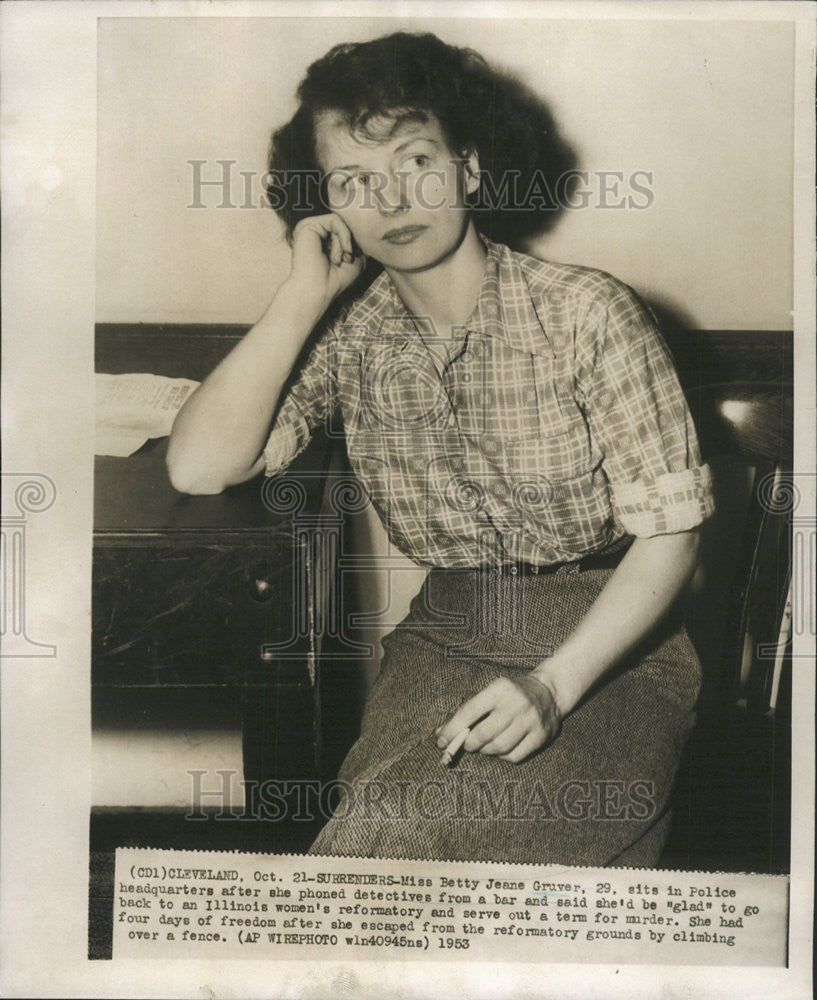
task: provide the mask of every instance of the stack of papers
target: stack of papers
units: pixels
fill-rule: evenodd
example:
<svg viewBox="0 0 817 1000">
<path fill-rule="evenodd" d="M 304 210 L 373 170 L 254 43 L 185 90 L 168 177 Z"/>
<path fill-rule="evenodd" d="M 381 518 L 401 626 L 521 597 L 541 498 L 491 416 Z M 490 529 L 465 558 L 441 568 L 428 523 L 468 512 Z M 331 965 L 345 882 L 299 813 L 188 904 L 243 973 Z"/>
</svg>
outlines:
<svg viewBox="0 0 817 1000">
<path fill-rule="evenodd" d="M 189 379 L 177 379 L 146 373 L 96 374 L 96 435 L 95 454 L 125 457 L 135 453 L 148 439 L 169 435 L 177 413 L 185 401 L 200 383 Z"/>
</svg>

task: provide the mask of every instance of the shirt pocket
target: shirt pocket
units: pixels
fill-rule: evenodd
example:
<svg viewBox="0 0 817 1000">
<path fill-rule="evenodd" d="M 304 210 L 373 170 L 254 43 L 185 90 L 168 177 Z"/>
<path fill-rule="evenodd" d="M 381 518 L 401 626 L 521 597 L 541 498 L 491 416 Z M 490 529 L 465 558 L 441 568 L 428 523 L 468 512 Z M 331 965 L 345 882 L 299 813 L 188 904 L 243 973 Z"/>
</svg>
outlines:
<svg viewBox="0 0 817 1000">
<path fill-rule="evenodd" d="M 579 419 L 565 429 L 539 425 L 535 432 L 509 440 L 505 443 L 505 453 L 507 468 L 516 477 L 552 480 L 572 480 L 587 476 L 591 473 L 595 465 L 588 428 L 583 420 Z"/>
<path fill-rule="evenodd" d="M 539 395 L 524 386 L 506 387 L 490 395 L 491 405 L 485 405 L 481 399 L 476 418 L 472 409 L 466 419 L 459 417 L 460 432 L 469 449 L 474 450 L 496 471 L 515 481 L 522 479 L 571 479 L 588 474 L 597 463 L 594 458 L 588 427 L 575 404 L 543 406 Z"/>
<path fill-rule="evenodd" d="M 473 334 L 462 355 L 455 363 L 456 376 L 448 388 L 461 433 L 471 441 L 482 442 L 486 454 L 494 451 L 493 442 L 507 442 L 539 434 L 542 408 L 536 377 L 534 357 L 489 339 L 483 342 Z"/>
</svg>

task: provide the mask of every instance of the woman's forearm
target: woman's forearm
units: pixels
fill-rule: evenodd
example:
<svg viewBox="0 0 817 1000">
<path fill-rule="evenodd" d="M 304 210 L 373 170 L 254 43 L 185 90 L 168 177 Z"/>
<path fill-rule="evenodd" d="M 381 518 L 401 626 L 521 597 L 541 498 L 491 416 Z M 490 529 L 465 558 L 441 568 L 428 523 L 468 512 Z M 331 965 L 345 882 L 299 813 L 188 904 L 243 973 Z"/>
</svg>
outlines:
<svg viewBox="0 0 817 1000">
<path fill-rule="evenodd" d="M 634 648 L 662 618 L 693 574 L 698 561 L 698 532 L 690 531 L 647 538 L 636 538 L 605 587 L 581 623 L 556 652 L 532 672 L 552 691 L 561 716 L 568 714 L 599 677 Z"/>
<path fill-rule="evenodd" d="M 339 217 L 331 213 L 302 219 L 293 230 L 293 254 L 291 274 L 281 286 L 265 314 L 192 395 L 180 411 L 173 426 L 167 456 L 168 473 L 175 488 L 188 493 L 219 493 L 227 486 L 246 480 L 264 469 L 262 450 L 284 385 L 308 337 L 332 301 L 362 275 L 365 262 L 361 254 L 356 254 L 350 230 Z"/>
<path fill-rule="evenodd" d="M 326 307 L 326 302 L 313 295 L 305 295 L 299 286 L 286 282 L 279 289 L 265 314 L 189 398 L 175 420 L 167 452 L 168 473 L 175 488 L 186 493 L 217 493 L 262 471 L 263 461 L 261 454 L 282 389 L 305 342 Z"/>
</svg>

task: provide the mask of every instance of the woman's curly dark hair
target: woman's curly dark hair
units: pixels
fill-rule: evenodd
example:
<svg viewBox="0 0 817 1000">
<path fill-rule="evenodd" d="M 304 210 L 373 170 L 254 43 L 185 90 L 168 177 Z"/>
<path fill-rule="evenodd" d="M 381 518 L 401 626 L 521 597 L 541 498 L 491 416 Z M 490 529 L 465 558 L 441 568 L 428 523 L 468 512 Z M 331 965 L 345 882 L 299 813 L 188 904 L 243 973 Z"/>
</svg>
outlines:
<svg viewBox="0 0 817 1000">
<path fill-rule="evenodd" d="M 475 50 L 448 45 L 431 33 L 397 33 L 365 42 L 337 45 L 310 66 L 297 92 L 299 106 L 292 120 L 274 132 L 269 151 L 267 197 L 283 222 L 289 239 L 299 219 L 328 211 L 322 176 L 315 154 L 314 127 L 316 115 L 327 110 L 338 114 L 354 133 L 364 133 L 374 118 L 393 118 L 394 127 L 409 118 L 418 119 L 431 112 L 438 120 L 453 152 L 476 151 L 481 169 L 481 189 L 469 200 L 477 227 L 489 238 L 505 242 L 549 228 L 565 198 L 553 198 L 554 186 L 564 182 L 572 166 L 572 154 L 557 137 L 550 114 L 539 99 L 513 78 L 493 70 Z"/>
</svg>

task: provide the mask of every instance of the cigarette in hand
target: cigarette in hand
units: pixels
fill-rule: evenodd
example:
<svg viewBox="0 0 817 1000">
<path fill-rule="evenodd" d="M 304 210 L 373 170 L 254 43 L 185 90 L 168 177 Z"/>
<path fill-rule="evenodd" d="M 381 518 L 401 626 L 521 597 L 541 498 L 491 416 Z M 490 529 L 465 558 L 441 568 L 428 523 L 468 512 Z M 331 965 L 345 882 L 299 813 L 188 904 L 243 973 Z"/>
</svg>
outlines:
<svg viewBox="0 0 817 1000">
<path fill-rule="evenodd" d="M 441 764 L 448 767 L 452 762 L 454 757 L 464 744 L 470 732 L 470 727 L 465 727 L 452 739 L 444 751 L 441 758 Z"/>
</svg>

